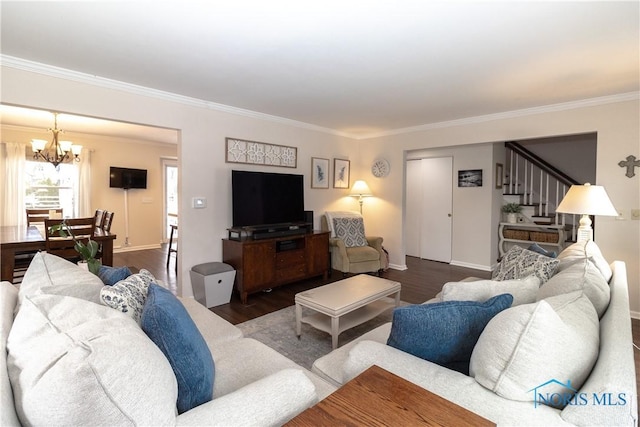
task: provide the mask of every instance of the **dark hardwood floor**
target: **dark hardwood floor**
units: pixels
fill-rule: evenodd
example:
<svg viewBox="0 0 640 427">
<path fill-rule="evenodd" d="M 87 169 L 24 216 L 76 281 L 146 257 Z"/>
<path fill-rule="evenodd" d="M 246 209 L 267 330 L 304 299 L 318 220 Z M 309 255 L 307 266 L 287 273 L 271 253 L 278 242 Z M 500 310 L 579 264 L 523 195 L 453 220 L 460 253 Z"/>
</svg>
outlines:
<svg viewBox="0 0 640 427">
<path fill-rule="evenodd" d="M 382 277 L 402 283 L 401 300 L 410 303 L 421 303 L 435 296 L 446 282 L 457 281 L 470 276 L 490 278 L 489 272 L 454 266 L 448 264 L 407 257 L 407 271 L 390 270 L 383 272 Z M 343 278 L 342 273 L 334 271 L 327 282 L 319 278 L 299 282 L 273 289 L 271 292 L 263 292 L 250 295 L 247 304 L 242 304 L 235 292 L 230 303 L 209 309 L 231 323 L 237 324 L 272 312 L 293 305 L 295 294 Z M 175 271 L 175 255 L 171 255 L 169 267 L 166 266 L 167 254 L 166 247 L 160 249 L 114 253 L 114 266 L 132 266 L 149 270 L 156 278 L 165 282 L 175 291 L 177 283 Z M 633 340 L 636 346 L 640 346 L 640 320 L 632 319 Z M 640 391 L 640 349 L 634 347 L 635 368 L 638 387 Z"/>
</svg>

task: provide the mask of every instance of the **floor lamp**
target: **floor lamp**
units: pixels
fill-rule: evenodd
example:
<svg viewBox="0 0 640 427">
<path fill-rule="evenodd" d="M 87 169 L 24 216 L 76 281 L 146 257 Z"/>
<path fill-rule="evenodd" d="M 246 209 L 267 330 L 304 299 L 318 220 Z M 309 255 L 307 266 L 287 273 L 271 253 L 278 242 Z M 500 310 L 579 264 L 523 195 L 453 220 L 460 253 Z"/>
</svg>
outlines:
<svg viewBox="0 0 640 427">
<path fill-rule="evenodd" d="M 351 191 L 350 196 L 357 197 L 359 202 L 360 208 L 360 213 L 362 216 L 363 198 L 366 197 L 374 196 L 373 195 L 370 189 L 367 184 L 364 180 L 357 180 L 353 185 Z"/>
<path fill-rule="evenodd" d="M 593 235 L 592 222 L 589 215 L 610 216 L 617 216 L 618 212 L 611 202 L 603 186 L 592 185 L 586 183 L 583 185 L 572 185 L 555 211 L 559 213 L 577 214 L 581 215 L 580 224 L 577 234 L 577 241 L 586 240 L 593 240 Z"/>
</svg>

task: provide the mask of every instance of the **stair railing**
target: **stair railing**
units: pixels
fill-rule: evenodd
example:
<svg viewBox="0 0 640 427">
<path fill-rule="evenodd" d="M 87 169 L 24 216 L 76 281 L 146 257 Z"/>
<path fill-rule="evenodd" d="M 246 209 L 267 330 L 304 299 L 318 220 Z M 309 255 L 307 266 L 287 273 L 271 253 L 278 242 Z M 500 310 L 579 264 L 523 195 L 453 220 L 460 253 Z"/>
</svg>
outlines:
<svg viewBox="0 0 640 427">
<path fill-rule="evenodd" d="M 571 185 L 577 185 L 577 181 L 516 142 L 505 142 L 505 146 L 509 152 L 508 158 L 509 162 L 509 175 L 507 185 L 509 194 L 522 194 L 523 205 L 537 206 L 538 215 L 549 217 L 550 212 L 554 212 L 554 222 L 558 225 L 566 225 L 566 219 L 564 214 L 558 214 L 555 210 Z M 575 226 L 576 220 L 574 215 L 572 222 L 573 226 L 572 239 L 575 239 L 576 230 Z M 553 211 L 549 210 L 553 200 Z"/>
</svg>

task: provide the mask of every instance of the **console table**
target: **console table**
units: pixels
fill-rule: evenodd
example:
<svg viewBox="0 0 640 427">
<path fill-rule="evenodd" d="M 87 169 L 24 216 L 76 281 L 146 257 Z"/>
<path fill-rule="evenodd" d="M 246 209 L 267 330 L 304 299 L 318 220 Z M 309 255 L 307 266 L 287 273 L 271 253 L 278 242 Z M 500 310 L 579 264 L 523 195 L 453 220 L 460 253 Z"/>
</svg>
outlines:
<svg viewBox="0 0 640 427">
<path fill-rule="evenodd" d="M 495 426 L 494 423 L 460 406 L 379 367 L 374 365 L 314 406 L 306 410 L 288 422 L 284 426 L 350 426 L 365 425 L 388 426 Z"/>
<path fill-rule="evenodd" d="M 236 269 L 235 287 L 240 294 L 242 303 L 246 305 L 249 294 L 297 281 L 317 276 L 323 276 L 324 280 L 328 279 L 329 265 L 329 232 L 315 231 L 314 232 L 291 236 L 257 240 L 239 240 L 223 239 L 223 261 Z"/>
<path fill-rule="evenodd" d="M 518 243 L 523 243 L 528 245 L 535 243 L 541 246 L 548 246 L 555 249 L 559 252 L 564 249 L 566 238 L 565 230 L 563 225 L 543 225 L 532 223 L 506 223 L 504 222 L 499 224 L 499 253 L 501 258 L 505 254 L 508 249 L 507 242 Z"/>
</svg>

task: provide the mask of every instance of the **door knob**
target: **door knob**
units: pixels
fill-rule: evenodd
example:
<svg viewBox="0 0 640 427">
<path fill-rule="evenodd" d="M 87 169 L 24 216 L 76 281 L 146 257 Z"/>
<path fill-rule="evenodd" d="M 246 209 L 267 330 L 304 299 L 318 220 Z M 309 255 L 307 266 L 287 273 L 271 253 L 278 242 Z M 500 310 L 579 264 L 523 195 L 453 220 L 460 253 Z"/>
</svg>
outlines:
<svg viewBox="0 0 640 427">
<path fill-rule="evenodd" d="M 450 213 L 448 213 L 448 217 L 452 217 L 452 214 Z"/>
</svg>

